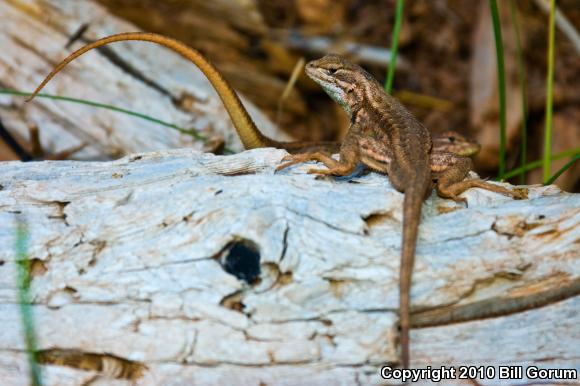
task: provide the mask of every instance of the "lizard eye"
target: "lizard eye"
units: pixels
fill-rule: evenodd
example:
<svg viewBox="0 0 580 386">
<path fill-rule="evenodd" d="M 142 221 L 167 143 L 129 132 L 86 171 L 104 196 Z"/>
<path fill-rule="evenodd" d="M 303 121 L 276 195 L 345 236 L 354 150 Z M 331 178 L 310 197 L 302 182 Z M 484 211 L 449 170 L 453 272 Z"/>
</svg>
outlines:
<svg viewBox="0 0 580 386">
<path fill-rule="evenodd" d="M 331 75 L 335 74 L 337 71 L 337 69 L 335 68 L 330 68 L 326 70 L 327 73 Z"/>
<path fill-rule="evenodd" d="M 448 140 L 452 143 L 456 142 L 455 141 L 455 137 L 451 136 L 447 138 L 450 139 Z"/>
</svg>

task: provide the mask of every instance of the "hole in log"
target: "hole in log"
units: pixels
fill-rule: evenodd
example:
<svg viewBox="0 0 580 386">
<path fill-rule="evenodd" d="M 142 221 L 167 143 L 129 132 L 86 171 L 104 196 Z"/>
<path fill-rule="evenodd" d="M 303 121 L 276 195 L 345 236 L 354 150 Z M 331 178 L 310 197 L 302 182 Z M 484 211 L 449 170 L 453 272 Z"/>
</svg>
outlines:
<svg viewBox="0 0 580 386">
<path fill-rule="evenodd" d="M 260 275 L 260 254 L 258 246 L 253 242 L 249 240 L 238 240 L 230 242 L 225 248 L 222 261 L 222 265 L 225 271 L 250 284 L 253 284 Z"/>
</svg>

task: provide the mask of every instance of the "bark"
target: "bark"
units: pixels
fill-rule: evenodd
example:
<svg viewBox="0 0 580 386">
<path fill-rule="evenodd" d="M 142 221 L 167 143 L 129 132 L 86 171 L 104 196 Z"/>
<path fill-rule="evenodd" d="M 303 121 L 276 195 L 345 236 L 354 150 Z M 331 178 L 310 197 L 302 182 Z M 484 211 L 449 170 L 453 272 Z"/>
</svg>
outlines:
<svg viewBox="0 0 580 386">
<path fill-rule="evenodd" d="M 113 385 L 112 375 L 132 377 L 136 384 L 241 385 L 372 385 L 380 383 L 380 366 L 397 363 L 397 313 L 402 194 L 395 191 L 384 176 L 373 173 L 348 179 L 318 179 L 305 173 L 309 165 L 273 173 L 285 151 L 261 149 L 230 156 L 215 156 L 184 149 L 133 155 L 113 162 L 0 163 L 0 309 L 0 379 L 11 385 L 28 384 L 17 296 L 14 243 L 16 221 L 25 221 L 29 238 L 27 251 L 32 263 L 33 308 L 42 361 L 46 384 L 84 384 L 90 380 Z M 580 195 L 563 193 L 554 186 L 530 188 L 530 199 L 518 201 L 476 188 L 465 193 L 468 207 L 432 195 L 424 204 L 412 291 L 415 327 L 411 332 L 412 367 L 475 365 L 535 365 L 541 368 L 577 368 L 580 349 L 579 279 Z M 514 383 L 496 379 L 482 384 Z"/>
<path fill-rule="evenodd" d="M 305 173 L 309 165 L 274 173 L 285 151 L 261 149 L 230 156 L 216 156 L 191 149 L 166 150 L 182 146 L 201 148 L 202 144 L 163 127 L 114 112 L 40 98 L 25 106 L 21 97 L 0 96 L 0 119 L 10 133 L 24 142 L 30 126 L 38 126 L 45 149 L 52 153 L 83 143 L 90 145 L 76 156 L 83 159 L 131 155 L 111 162 L 0 162 L 0 384 L 29 385 L 19 305 L 15 240 L 18 222 L 26 225 L 28 257 L 31 261 L 33 312 L 45 385 L 127 384 L 150 385 L 379 385 L 381 365 L 397 365 L 398 279 L 403 195 L 393 190 L 386 177 L 372 173 L 349 178 L 319 179 Z M 411 332 L 412 368 L 470 365 L 513 365 L 579 369 L 580 343 L 580 278 L 580 195 L 562 193 L 556 186 L 530 187 L 529 200 L 518 201 L 476 188 L 465 193 L 469 207 L 431 196 L 423 207 L 412 292 L 413 328 Z M 208 136 L 223 134 L 229 147 L 235 135 L 224 109 L 204 77 L 189 63 L 153 44 L 131 42 L 112 46 L 110 53 L 92 52 L 75 63 L 49 85 L 48 92 L 90 99 L 137 111 L 204 132 Z M 31 91 L 54 64 L 82 42 L 65 49 L 66 42 L 85 22 L 90 24 L 82 39 L 92 40 L 105 35 L 136 29 L 88 1 L 0 1 L 0 44 L 7 54 L 0 57 L 0 86 Z M 247 103 L 262 130 L 271 135 L 276 130 Z M 514 383 L 512 381 L 479 379 L 482 384 Z M 445 382 L 467 385 L 466 379 Z"/>
</svg>

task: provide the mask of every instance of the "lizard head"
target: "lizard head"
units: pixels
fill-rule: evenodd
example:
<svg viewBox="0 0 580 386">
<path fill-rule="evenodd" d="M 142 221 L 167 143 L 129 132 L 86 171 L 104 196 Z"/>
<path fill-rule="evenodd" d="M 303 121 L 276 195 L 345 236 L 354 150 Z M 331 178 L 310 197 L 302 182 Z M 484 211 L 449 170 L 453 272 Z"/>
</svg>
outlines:
<svg viewBox="0 0 580 386">
<path fill-rule="evenodd" d="M 478 143 L 456 132 L 449 130 L 433 136 L 433 149 L 441 151 L 450 152 L 462 156 L 470 157 L 478 153 L 481 147 Z"/>
<path fill-rule="evenodd" d="M 353 111 L 351 107 L 361 102 L 362 94 L 355 92 L 357 89 L 356 85 L 370 82 L 376 82 L 374 78 L 367 72 L 359 66 L 350 62 L 338 55 L 333 54 L 329 54 L 320 59 L 312 61 L 307 64 L 305 69 L 308 76 L 313 79 L 316 83 L 320 84 L 327 94 L 336 102 L 343 107 L 346 112 L 350 114 Z"/>
</svg>

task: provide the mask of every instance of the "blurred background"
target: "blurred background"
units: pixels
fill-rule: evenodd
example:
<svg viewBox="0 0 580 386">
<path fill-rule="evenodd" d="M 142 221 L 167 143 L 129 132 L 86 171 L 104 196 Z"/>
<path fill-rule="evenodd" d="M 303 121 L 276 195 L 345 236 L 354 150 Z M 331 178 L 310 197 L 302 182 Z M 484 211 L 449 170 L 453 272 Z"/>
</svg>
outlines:
<svg viewBox="0 0 580 386">
<path fill-rule="evenodd" d="M 395 0 L 96 0 L 113 14 L 135 24 L 142 29 L 174 37 L 201 51 L 211 60 L 238 91 L 254 103 L 284 132 L 297 139 L 320 140 L 339 140 L 349 125 L 346 115 L 302 72 L 286 98 L 281 97 L 298 62 L 303 58 L 307 61 L 331 52 L 342 54 L 366 68 L 381 82 L 385 82 L 395 15 Z M 393 93 L 434 133 L 452 129 L 475 139 L 483 146 L 475 159 L 476 171 L 483 177 L 496 177 L 499 157 L 499 118 L 496 53 L 489 3 L 484 0 L 406 0 L 403 15 Z M 548 25 L 547 0 L 513 1 L 498 1 L 502 29 L 506 71 L 507 117 L 506 121 L 507 139 L 506 171 L 520 167 L 523 123 L 527 134 L 527 163 L 542 158 L 545 122 Z M 559 0 L 557 4 L 560 14 L 572 28 L 566 32 L 560 17 L 557 22 L 556 31 L 553 115 L 553 154 L 580 147 L 580 95 L 578 84 L 580 77 L 580 42 L 573 37 L 580 26 L 580 8 L 577 0 Z M 556 183 L 566 191 L 580 191 L 580 166 L 577 161 Z M 526 173 L 525 180 L 515 177 L 511 182 L 542 183 L 542 169 L 536 169 Z M 523 74 L 518 71 L 518 33 L 523 57 Z M 521 78 L 525 79 L 526 111 L 522 107 Z M 552 173 L 569 161 L 569 157 L 553 162 Z"/>
</svg>

